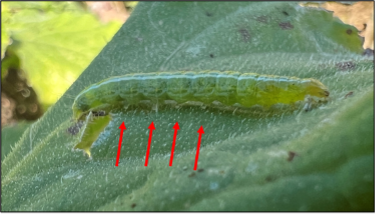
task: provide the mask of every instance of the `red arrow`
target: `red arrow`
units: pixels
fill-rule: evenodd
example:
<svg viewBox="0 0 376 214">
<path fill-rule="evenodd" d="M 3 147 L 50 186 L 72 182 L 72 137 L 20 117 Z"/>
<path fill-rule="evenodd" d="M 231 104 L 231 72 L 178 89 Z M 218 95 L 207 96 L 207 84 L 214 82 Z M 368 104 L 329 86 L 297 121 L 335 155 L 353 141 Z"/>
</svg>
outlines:
<svg viewBox="0 0 376 214">
<path fill-rule="evenodd" d="M 120 136 L 118 148 L 117 157 L 115 165 L 117 167 L 119 162 L 121 147 L 123 135 L 123 131 L 127 129 L 126 128 L 124 122 L 120 125 L 119 129 L 121 130 L 120 132 Z"/>
<path fill-rule="evenodd" d="M 148 128 L 149 129 L 150 129 L 149 139 L 148 141 L 148 145 L 146 155 L 145 167 L 146 166 L 148 165 L 148 161 L 150 149 L 152 137 L 153 130 L 155 130 L 155 127 L 153 121 Z"/>
<path fill-rule="evenodd" d="M 173 129 L 175 129 L 173 140 L 171 153 L 169 166 L 172 166 L 173 158 L 174 151 L 175 145 L 176 140 L 177 132 L 180 128 L 178 124 L 178 122 L 176 122 L 176 123 L 173 127 Z"/>
<path fill-rule="evenodd" d="M 204 134 L 204 131 L 202 125 L 197 132 L 199 133 L 198 142 L 196 156 L 195 161 L 194 170 L 197 170 L 197 166 L 199 155 L 200 146 L 202 134 Z"/>
</svg>

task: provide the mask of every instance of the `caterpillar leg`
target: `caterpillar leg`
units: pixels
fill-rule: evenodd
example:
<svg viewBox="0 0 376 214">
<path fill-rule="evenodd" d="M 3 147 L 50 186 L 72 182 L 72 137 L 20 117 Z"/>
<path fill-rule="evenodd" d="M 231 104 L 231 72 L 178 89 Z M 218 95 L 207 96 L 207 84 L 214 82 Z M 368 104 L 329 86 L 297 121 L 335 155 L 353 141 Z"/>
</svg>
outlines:
<svg viewBox="0 0 376 214">
<path fill-rule="evenodd" d="M 303 111 L 304 110 L 306 112 L 310 111 L 312 110 L 312 106 L 315 101 L 311 97 L 307 96 L 304 101 Z"/>
<path fill-rule="evenodd" d="M 156 111 L 157 114 L 158 112 L 158 103 L 154 104 L 153 103 L 152 110 Z"/>
<path fill-rule="evenodd" d="M 306 112 L 311 111 L 311 110 L 320 106 L 326 103 L 331 99 L 327 97 L 321 98 L 308 95 L 307 95 L 304 100 L 303 105 L 304 103 L 303 110 Z"/>
</svg>

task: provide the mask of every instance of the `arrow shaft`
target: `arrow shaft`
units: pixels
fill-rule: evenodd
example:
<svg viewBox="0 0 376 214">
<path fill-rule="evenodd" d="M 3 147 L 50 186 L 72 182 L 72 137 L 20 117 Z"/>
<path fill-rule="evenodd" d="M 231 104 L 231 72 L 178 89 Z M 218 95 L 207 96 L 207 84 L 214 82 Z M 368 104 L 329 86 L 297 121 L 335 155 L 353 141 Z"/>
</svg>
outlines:
<svg viewBox="0 0 376 214">
<path fill-rule="evenodd" d="M 145 166 L 146 166 L 148 165 L 148 161 L 150 150 L 152 137 L 153 129 L 151 129 L 150 132 L 149 137 L 147 150 L 146 155 Z"/>
<path fill-rule="evenodd" d="M 199 133 L 197 148 L 195 161 L 194 170 L 197 170 L 197 165 L 199 157 L 200 146 L 202 133 Z"/>
<path fill-rule="evenodd" d="M 116 162 L 115 165 L 117 168 L 119 161 L 121 149 L 122 140 L 123 136 L 123 131 L 125 130 L 121 129 L 120 134 L 118 149 Z"/>
<path fill-rule="evenodd" d="M 169 166 L 172 166 L 174 152 L 176 139 L 177 133 L 177 131 L 179 130 L 175 129 L 173 140 L 171 152 L 170 161 Z"/>
</svg>

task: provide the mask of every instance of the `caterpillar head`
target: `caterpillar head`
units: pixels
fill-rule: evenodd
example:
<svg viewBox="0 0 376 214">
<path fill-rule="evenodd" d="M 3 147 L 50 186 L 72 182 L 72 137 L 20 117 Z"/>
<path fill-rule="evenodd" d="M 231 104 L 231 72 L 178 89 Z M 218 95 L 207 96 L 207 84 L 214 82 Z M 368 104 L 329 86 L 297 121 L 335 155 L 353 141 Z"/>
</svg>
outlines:
<svg viewBox="0 0 376 214">
<path fill-rule="evenodd" d="M 75 99 L 73 104 L 72 107 L 73 115 L 73 119 L 77 121 L 83 119 L 83 115 L 86 115 L 90 109 L 90 106 L 86 103 L 88 103 L 87 100 L 86 96 L 84 96 L 81 94 L 79 94 Z"/>
<path fill-rule="evenodd" d="M 89 112 L 85 112 L 77 108 L 73 107 L 72 110 L 73 108 L 73 119 L 76 121 L 83 120 L 87 114 Z"/>
</svg>

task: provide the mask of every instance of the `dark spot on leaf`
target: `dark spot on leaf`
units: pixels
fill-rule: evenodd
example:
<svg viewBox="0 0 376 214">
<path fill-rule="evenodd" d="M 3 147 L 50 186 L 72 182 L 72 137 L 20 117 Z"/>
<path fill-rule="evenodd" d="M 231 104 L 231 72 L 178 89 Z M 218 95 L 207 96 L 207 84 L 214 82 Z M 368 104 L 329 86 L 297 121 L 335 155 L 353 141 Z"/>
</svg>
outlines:
<svg viewBox="0 0 376 214">
<path fill-rule="evenodd" d="M 197 170 L 199 171 L 197 172 L 203 172 L 205 170 L 201 168 Z"/>
<path fill-rule="evenodd" d="M 256 18 L 257 21 L 263 23 L 268 23 L 268 21 L 267 16 L 260 16 Z"/>
<path fill-rule="evenodd" d="M 131 205 L 131 209 L 132 208 L 136 207 L 136 203 L 134 203 Z"/>
<path fill-rule="evenodd" d="M 210 17 L 214 15 L 213 14 L 209 12 L 206 12 L 206 16 Z"/>
<path fill-rule="evenodd" d="M 288 159 L 286 159 L 290 162 L 294 159 L 295 155 L 296 157 L 297 155 L 298 154 L 292 151 L 289 151 L 288 154 Z"/>
<path fill-rule="evenodd" d="M 289 30 L 294 28 L 294 26 L 289 22 L 283 22 L 279 23 L 280 28 L 284 30 Z"/>
<path fill-rule="evenodd" d="M 283 14 L 287 16 L 289 15 L 286 11 L 282 11 Z"/>
<path fill-rule="evenodd" d="M 347 62 L 340 62 L 335 64 L 337 68 L 338 69 L 342 71 L 345 71 L 354 69 L 356 66 L 353 62 L 349 61 Z"/>
<path fill-rule="evenodd" d="M 210 54 L 210 57 L 213 58 L 214 58 L 214 54 Z"/>
<path fill-rule="evenodd" d="M 218 173 L 223 174 L 226 172 L 223 170 L 222 170 Z"/>
<path fill-rule="evenodd" d="M 245 42 L 249 41 L 249 40 L 251 37 L 249 31 L 245 29 L 240 29 L 239 32 L 241 35 L 244 41 Z"/>
<path fill-rule="evenodd" d="M 346 32 L 349 36 L 350 35 L 352 34 L 352 30 L 351 29 L 347 29 Z"/>
<path fill-rule="evenodd" d="M 189 177 L 194 177 L 196 175 L 193 171 L 190 175 L 187 176 Z"/>
<path fill-rule="evenodd" d="M 367 48 L 363 53 L 362 55 L 365 56 L 374 56 L 374 50 Z"/>
<path fill-rule="evenodd" d="M 82 127 L 84 123 L 83 121 L 79 121 L 77 122 L 73 125 L 67 129 L 67 132 L 71 134 L 71 135 L 75 135 L 79 133 L 81 127 Z"/>
<path fill-rule="evenodd" d="M 266 182 L 270 182 L 276 180 L 276 178 L 274 176 L 270 175 L 266 177 L 265 180 Z"/>
<path fill-rule="evenodd" d="M 348 98 L 348 97 L 353 95 L 353 91 L 351 91 L 345 95 L 345 99 Z"/>
</svg>

